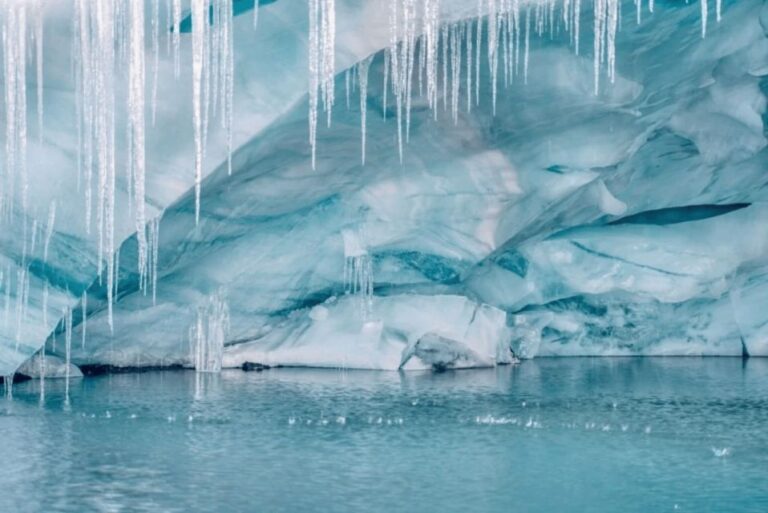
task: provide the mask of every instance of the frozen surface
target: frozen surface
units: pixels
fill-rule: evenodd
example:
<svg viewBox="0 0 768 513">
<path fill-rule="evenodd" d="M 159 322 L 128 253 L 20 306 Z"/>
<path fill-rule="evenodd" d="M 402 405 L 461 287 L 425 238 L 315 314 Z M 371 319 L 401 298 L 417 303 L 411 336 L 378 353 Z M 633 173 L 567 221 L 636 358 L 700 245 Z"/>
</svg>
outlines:
<svg viewBox="0 0 768 513">
<path fill-rule="evenodd" d="M 69 373 L 67 373 L 67 365 L 65 360 L 51 355 L 46 355 L 44 359 L 38 354 L 26 361 L 17 371 L 17 373 L 30 378 L 37 379 L 65 379 L 69 376 L 69 378 L 78 378 L 83 377 L 81 370 L 72 364 L 69 364 Z"/>
<path fill-rule="evenodd" d="M 135 211 L 125 207 L 136 191 L 124 171 L 116 177 L 115 244 L 118 256 L 116 290 L 109 291 L 105 273 L 98 279 L 98 234 L 86 231 L 76 147 L 75 93 L 70 78 L 70 23 L 64 2 L 54 2 L 47 20 L 43 142 L 29 134 L 29 207 L 15 213 L 0 232 L 0 374 L 10 373 L 42 345 L 62 357 L 66 310 L 73 307 L 73 362 L 124 365 L 194 364 L 189 332 L 212 296 L 225 297 L 229 314 L 223 359 L 225 366 L 245 362 L 370 368 L 494 365 L 508 357 L 507 346 L 520 355 L 651 354 L 768 355 L 768 240 L 766 119 L 768 6 L 763 0 L 724 2 L 722 21 L 715 24 L 713 11 L 703 40 L 700 5 L 662 2 L 638 24 L 624 1 L 613 84 L 604 76 L 595 96 L 592 38 L 585 27 L 578 56 L 566 32 L 531 38 L 526 76 L 505 84 L 501 56 L 494 116 L 487 45 L 481 46 L 480 102 L 466 111 L 467 87 L 457 88 L 460 109 L 452 112 L 453 90 L 415 81 L 407 139 L 399 156 L 396 99 L 390 86 L 385 106 L 383 49 L 391 44 L 386 12 L 378 2 L 336 1 L 335 105 L 330 129 L 322 111 L 317 126 L 315 168 L 308 139 L 307 12 L 284 1 L 261 3 L 257 31 L 241 2 L 234 3 L 234 105 L 231 175 L 227 155 L 229 132 L 219 119 L 211 120 L 202 169 L 199 224 L 196 219 L 195 162 L 191 66 L 183 66 L 176 80 L 173 52 L 160 51 L 156 119 L 146 124 L 146 218 L 159 216 L 156 288 L 138 273 L 148 242 L 135 236 Z M 462 2 L 444 2 L 440 20 L 462 20 L 477 13 Z M 361 165 L 361 104 L 365 109 L 365 165 Z M 191 55 L 191 36 L 181 33 L 181 55 Z M 363 68 L 368 83 L 361 101 L 358 86 Z M 482 312 L 487 318 L 467 320 L 463 312 Z M 39 231 L 33 248 L 24 233 Z M 343 96 L 351 81 L 349 107 Z M 109 295 L 117 297 L 110 316 Z M 120 135 L 116 154 L 124 156 Z"/>
</svg>

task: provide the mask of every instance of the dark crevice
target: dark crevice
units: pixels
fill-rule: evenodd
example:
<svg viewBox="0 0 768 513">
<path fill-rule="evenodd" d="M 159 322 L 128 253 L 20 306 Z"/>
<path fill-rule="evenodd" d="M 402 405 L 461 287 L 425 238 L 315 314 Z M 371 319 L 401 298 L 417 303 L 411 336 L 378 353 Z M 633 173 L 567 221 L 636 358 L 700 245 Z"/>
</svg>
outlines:
<svg viewBox="0 0 768 513">
<path fill-rule="evenodd" d="M 742 357 L 746 359 L 750 357 L 750 355 L 747 348 L 745 340 L 743 336 L 740 337 L 742 348 Z"/>
<path fill-rule="evenodd" d="M 645 269 L 671 276 L 689 276 L 688 274 L 682 273 L 678 273 L 655 267 L 642 264 L 602 252 L 594 250 L 580 243 L 571 240 L 571 244 L 581 250 L 590 254 L 603 258 L 615 260 L 624 263 L 635 266 L 639 268 Z"/>
<path fill-rule="evenodd" d="M 655 225 L 661 226 L 681 223 L 702 220 L 719 216 L 748 207 L 752 204 L 749 203 L 737 203 L 724 205 L 710 204 L 682 206 L 651 210 L 634 214 L 608 223 L 610 225 L 632 224 Z"/>
<path fill-rule="evenodd" d="M 162 370 L 187 370 L 187 368 L 180 364 L 141 366 L 117 366 L 109 364 L 84 364 L 79 367 L 84 376 L 90 377 L 108 374 L 138 373 Z"/>
<path fill-rule="evenodd" d="M 14 384 L 19 383 L 30 380 L 32 378 L 24 374 L 16 372 L 13 376 L 13 382 Z M 4 376 L 0 376 L 0 384 L 5 384 L 5 378 Z"/>
</svg>

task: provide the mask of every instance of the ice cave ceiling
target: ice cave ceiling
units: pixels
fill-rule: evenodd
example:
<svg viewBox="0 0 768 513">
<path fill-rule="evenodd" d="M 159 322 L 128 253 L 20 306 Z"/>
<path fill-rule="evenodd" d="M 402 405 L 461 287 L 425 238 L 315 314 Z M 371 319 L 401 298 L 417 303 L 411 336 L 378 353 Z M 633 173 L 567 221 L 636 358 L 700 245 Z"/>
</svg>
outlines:
<svg viewBox="0 0 768 513">
<path fill-rule="evenodd" d="M 762 1 L 479 0 L 356 0 L 262 1 L 178 0 L 32 0 L 3 3 L 3 157 L 0 188 L 0 374 L 9 375 L 41 348 L 79 364 L 138 365 L 195 365 L 194 343 L 202 337 L 224 342 L 223 365 L 262 364 L 394 369 L 427 367 L 436 356 L 456 366 L 493 365 L 508 360 L 510 346 L 519 356 L 574 355 L 768 355 L 768 2 Z"/>
</svg>

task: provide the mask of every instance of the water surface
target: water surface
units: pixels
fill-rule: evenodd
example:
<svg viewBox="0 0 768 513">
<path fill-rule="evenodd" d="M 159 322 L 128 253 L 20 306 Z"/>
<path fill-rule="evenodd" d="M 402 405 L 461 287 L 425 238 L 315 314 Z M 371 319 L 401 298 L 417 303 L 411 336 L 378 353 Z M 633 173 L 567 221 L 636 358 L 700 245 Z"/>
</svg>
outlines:
<svg viewBox="0 0 768 513">
<path fill-rule="evenodd" d="M 47 381 L 45 401 L 39 399 L 39 382 L 31 381 L 15 385 L 13 400 L 0 399 L 0 512 L 168 511 L 275 512 L 315 511 L 336 512 L 452 511 L 533 512 L 654 512 L 659 511 L 768 512 L 768 359 L 707 358 L 576 358 L 532 360 L 515 367 L 436 374 L 289 369 L 276 369 L 258 373 L 226 371 L 219 375 L 197 376 L 193 372 L 173 371 L 103 376 L 72 381 L 69 405 L 64 400 L 64 382 Z"/>
</svg>

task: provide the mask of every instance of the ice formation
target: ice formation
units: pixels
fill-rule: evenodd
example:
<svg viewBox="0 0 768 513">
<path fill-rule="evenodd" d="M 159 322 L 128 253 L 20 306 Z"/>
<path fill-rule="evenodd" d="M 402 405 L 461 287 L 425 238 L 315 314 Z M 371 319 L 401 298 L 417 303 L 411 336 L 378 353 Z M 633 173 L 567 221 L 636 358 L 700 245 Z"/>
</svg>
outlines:
<svg viewBox="0 0 768 513">
<path fill-rule="evenodd" d="M 54 0 L 26 0 L 2 5 L 4 155 L 0 186 L 0 374 L 8 375 L 41 349 L 68 362 L 125 365 L 185 364 L 205 371 L 246 362 L 379 368 L 493 365 L 507 361 L 503 345 L 526 357 L 559 354 L 767 354 L 765 192 L 768 7 L 764 1 L 667 3 L 637 0 L 391 0 L 310 0 L 299 7 L 283 0 Z M 476 322 L 452 316 L 454 302 L 467 312 L 486 312 Z M 207 304 L 225 287 L 228 313 Z M 346 89 L 348 102 L 336 102 L 337 92 Z"/>
<path fill-rule="evenodd" d="M 210 297 L 206 305 L 198 307 L 196 320 L 189 332 L 190 352 L 190 361 L 197 372 L 216 372 L 221 371 L 224 345 L 229 329 L 229 312 L 227 303 L 221 290 Z"/>
</svg>

